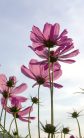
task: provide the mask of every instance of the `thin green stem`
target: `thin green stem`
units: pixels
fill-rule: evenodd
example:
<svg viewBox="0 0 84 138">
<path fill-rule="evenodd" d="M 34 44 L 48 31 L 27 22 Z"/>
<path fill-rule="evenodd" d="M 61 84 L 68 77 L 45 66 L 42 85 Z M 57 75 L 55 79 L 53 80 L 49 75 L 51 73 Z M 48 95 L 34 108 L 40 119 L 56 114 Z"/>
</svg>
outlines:
<svg viewBox="0 0 84 138">
<path fill-rule="evenodd" d="M 55 134 L 54 133 L 54 138 L 55 138 Z"/>
<path fill-rule="evenodd" d="M 62 131 L 61 133 L 61 138 L 62 138 Z"/>
<path fill-rule="evenodd" d="M 49 76 L 50 86 L 50 93 L 51 91 L 51 82 L 50 69 L 50 47 L 48 50 L 48 56 L 49 54 L 48 61 L 49 72 Z"/>
<path fill-rule="evenodd" d="M 28 126 L 29 138 L 31 138 L 31 134 L 30 127 L 30 123 L 28 121 Z"/>
<path fill-rule="evenodd" d="M 4 119 L 4 129 L 5 131 L 6 120 L 6 108 L 5 106 L 5 110 Z M 7 103 L 8 99 L 6 99 L 6 105 L 7 107 Z M 3 134 L 3 138 L 4 138 L 4 136 L 5 132 Z"/>
<path fill-rule="evenodd" d="M 1 122 L 3 112 L 3 108 L 2 107 L 0 118 L 0 124 Z"/>
<path fill-rule="evenodd" d="M 28 122 L 28 132 L 29 132 L 28 136 L 31 138 L 31 131 L 30 126 L 30 122 Z M 30 117 L 31 110 L 29 113 L 29 119 Z M 32 109 L 33 105 L 32 103 L 31 109 Z"/>
<path fill-rule="evenodd" d="M 15 119 L 15 124 L 16 128 L 17 136 L 16 138 L 19 138 L 18 129 L 18 127 L 16 119 L 16 115 L 15 114 L 14 121 Z"/>
<path fill-rule="evenodd" d="M 6 110 L 5 108 L 4 120 L 4 128 L 5 130 L 6 118 Z"/>
<path fill-rule="evenodd" d="M 3 128 L 5 127 L 2 126 L 2 124 L 0 124 L 0 128 L 2 129 L 2 133 L 4 130 L 6 134 L 11 138 L 13 138 L 7 130 Z"/>
<path fill-rule="evenodd" d="M 11 127 L 14 120 L 14 118 L 13 118 L 10 124 L 9 128 L 9 132 L 10 134 Z"/>
<path fill-rule="evenodd" d="M 40 138 L 40 110 L 39 101 L 38 104 L 38 138 Z M 38 101 L 39 99 L 39 94 L 40 86 L 39 84 L 38 91 Z"/>
<path fill-rule="evenodd" d="M 65 138 L 65 134 L 64 133 L 64 138 Z"/>
<path fill-rule="evenodd" d="M 78 126 L 79 134 L 79 138 L 82 138 L 81 133 L 80 125 L 78 119 L 76 117 L 76 119 Z"/>
<path fill-rule="evenodd" d="M 28 138 L 29 134 L 28 135 L 24 138 Z"/>
<path fill-rule="evenodd" d="M 4 120 L 4 129 L 5 131 L 6 120 L 6 110 L 8 99 L 9 98 L 5 99 L 6 101 L 5 109 Z M 8 94 L 10 92 L 10 88 L 8 88 Z M 3 138 L 4 138 L 4 134 L 5 132 L 3 134 Z"/>
<path fill-rule="evenodd" d="M 51 123 L 54 127 L 54 110 L 53 107 L 54 109 L 53 104 L 53 84 L 54 72 L 54 66 L 52 62 L 52 78 L 51 85 L 52 83 L 51 88 Z M 53 136 L 55 135 L 51 134 L 51 138 L 53 138 Z"/>
<path fill-rule="evenodd" d="M 48 135 L 48 138 L 50 138 L 50 132 Z"/>
<path fill-rule="evenodd" d="M 54 66 L 53 68 L 54 65 L 52 63 L 52 81 L 51 94 L 51 114 L 52 112 L 51 117 L 51 124 L 54 125 L 54 115 L 53 102 L 53 81 L 54 71 L 53 73 L 54 69 L 53 70 Z"/>
<path fill-rule="evenodd" d="M 48 50 L 49 55 L 48 53 L 49 56 L 48 59 L 49 73 L 50 88 L 51 100 L 51 124 L 54 125 L 54 119 L 53 115 L 54 117 L 53 113 L 54 109 L 53 111 L 53 78 L 54 74 L 53 69 L 54 71 L 53 66 L 54 66 L 52 62 L 52 75 L 51 77 L 50 64 L 50 47 Z M 53 138 L 53 134 L 51 134 L 51 138 Z"/>
<path fill-rule="evenodd" d="M 51 81 L 50 68 L 50 47 L 48 50 L 48 62 L 49 72 L 49 76 L 50 88 L 50 95 L 51 93 Z M 51 122 L 52 122 L 52 111 L 51 112 Z M 52 106 L 51 105 L 51 110 L 52 110 Z M 51 123 L 51 124 L 52 124 L 52 123 Z"/>
</svg>

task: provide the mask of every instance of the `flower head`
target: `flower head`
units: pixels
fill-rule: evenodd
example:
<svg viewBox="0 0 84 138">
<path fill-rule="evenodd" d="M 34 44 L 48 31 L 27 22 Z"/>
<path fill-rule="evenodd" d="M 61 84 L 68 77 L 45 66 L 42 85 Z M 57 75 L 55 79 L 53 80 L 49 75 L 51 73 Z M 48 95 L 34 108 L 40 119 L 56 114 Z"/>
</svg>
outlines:
<svg viewBox="0 0 84 138">
<path fill-rule="evenodd" d="M 36 50 L 40 51 L 44 49 L 52 48 L 56 46 L 61 46 L 68 45 L 72 43 L 72 39 L 67 37 L 67 33 L 68 33 L 66 29 L 60 34 L 59 31 L 60 33 L 60 25 L 57 23 L 56 23 L 53 25 L 49 23 L 47 23 L 44 25 L 43 32 L 41 32 L 39 28 L 35 26 L 32 27 L 32 29 L 31 33 L 30 38 L 32 42 L 32 44 L 35 49 Z"/>
<path fill-rule="evenodd" d="M 47 124 L 47 122 L 45 126 L 43 126 L 42 122 L 41 124 L 44 131 L 45 132 L 49 134 L 53 134 L 57 132 L 57 127 L 52 125 L 53 124 Z"/>
<path fill-rule="evenodd" d="M 74 50 L 73 50 L 74 48 L 73 44 L 68 45 L 67 47 L 67 45 L 60 47 L 59 47 L 55 49 L 50 51 L 50 54 L 49 52 L 46 48 L 46 50 L 42 50 L 40 53 L 37 49 L 36 52 L 34 48 L 30 46 L 30 47 L 37 55 L 43 59 L 42 61 L 38 62 L 38 64 L 44 64 L 46 69 L 47 68 L 48 68 L 49 57 L 50 59 L 50 66 L 52 66 L 52 62 L 54 64 L 54 68 L 60 68 L 61 67 L 60 62 L 62 62 L 66 63 L 71 64 L 75 62 L 75 60 L 71 59 L 74 57 L 78 55 L 79 54 L 79 50 L 78 49 Z M 74 51 L 68 52 L 71 50 L 72 50 Z"/>
<path fill-rule="evenodd" d="M 30 67 L 27 67 L 23 65 L 22 64 L 21 70 L 24 75 L 36 81 L 36 83 L 32 86 L 34 87 L 36 85 L 43 85 L 45 87 L 50 87 L 49 76 L 48 70 L 49 69 L 45 70 L 44 65 L 41 65 L 37 64 L 38 61 L 34 59 L 32 59 L 31 61 L 30 59 L 29 66 Z M 56 70 L 54 70 L 54 80 L 57 80 L 62 74 L 62 70 L 60 69 Z M 61 84 L 53 83 L 53 86 L 59 88 L 63 87 L 60 85 Z M 52 72 L 51 71 L 50 78 L 52 76 Z M 33 64 L 34 63 L 36 64 Z"/>
<path fill-rule="evenodd" d="M 0 90 L 5 89 L 9 89 L 10 87 L 10 89 L 14 87 L 16 83 L 16 81 L 17 81 L 15 76 L 10 76 L 8 80 L 5 74 L 0 74 Z"/>
<path fill-rule="evenodd" d="M 62 129 L 62 133 L 67 134 L 69 134 L 70 131 L 68 127 L 65 127 Z"/>
<path fill-rule="evenodd" d="M 36 118 L 34 117 L 30 117 L 32 116 L 28 117 L 28 115 L 29 113 L 33 111 L 33 107 L 31 106 L 26 107 L 28 108 L 23 109 L 22 106 L 21 101 L 17 100 L 19 99 L 14 99 L 14 101 L 12 102 L 10 107 L 7 106 L 6 109 L 7 112 L 11 114 L 15 117 L 22 121 L 27 122 L 29 121 L 29 123 L 31 119 L 32 120 Z M 25 116 L 26 114 L 27 116 L 27 117 Z"/>
<path fill-rule="evenodd" d="M 75 109 L 72 113 L 68 113 L 70 114 L 72 118 L 77 119 L 80 115 L 80 114 L 82 111 L 77 112 Z"/>
<path fill-rule="evenodd" d="M 31 101 L 33 104 L 37 104 L 39 101 L 40 100 L 36 97 L 31 97 Z"/>
<path fill-rule="evenodd" d="M 16 77 L 14 76 L 10 76 L 8 81 L 6 82 L 8 87 L 14 87 L 16 83 Z"/>
<path fill-rule="evenodd" d="M 5 105 L 7 100 L 10 100 L 11 102 L 15 101 L 13 100 L 16 99 L 21 102 L 25 102 L 27 99 L 27 98 L 23 96 L 19 96 L 17 95 L 23 92 L 27 89 L 27 84 L 25 83 L 23 83 L 17 87 L 15 87 L 16 83 L 16 77 L 14 76 L 9 77 L 9 79 L 7 82 L 7 78 L 4 74 L 0 74 L 0 94 L 2 94 L 1 103 L 3 107 L 7 106 Z"/>
</svg>

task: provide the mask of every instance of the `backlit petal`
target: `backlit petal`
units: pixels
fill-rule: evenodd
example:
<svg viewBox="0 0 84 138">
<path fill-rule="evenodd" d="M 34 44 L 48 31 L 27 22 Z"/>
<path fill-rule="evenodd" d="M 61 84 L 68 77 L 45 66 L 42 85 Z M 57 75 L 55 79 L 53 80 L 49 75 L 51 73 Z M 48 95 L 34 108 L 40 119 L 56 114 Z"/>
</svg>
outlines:
<svg viewBox="0 0 84 138">
<path fill-rule="evenodd" d="M 26 76 L 32 79 L 35 79 L 35 76 L 34 75 L 26 66 L 22 65 L 21 70 L 22 73 Z"/>
<path fill-rule="evenodd" d="M 29 107 L 25 108 L 25 109 L 21 111 L 20 110 L 18 114 L 22 116 L 29 114 L 33 109 L 30 105 Z"/>
<path fill-rule="evenodd" d="M 47 41 L 49 39 L 50 35 L 50 33 L 52 25 L 48 23 L 47 23 L 44 25 L 43 34 Z"/>
<path fill-rule="evenodd" d="M 23 83 L 17 87 L 15 89 L 14 88 L 12 92 L 14 93 L 12 94 L 18 94 L 24 92 L 27 88 L 27 84 L 25 83 Z"/>
</svg>

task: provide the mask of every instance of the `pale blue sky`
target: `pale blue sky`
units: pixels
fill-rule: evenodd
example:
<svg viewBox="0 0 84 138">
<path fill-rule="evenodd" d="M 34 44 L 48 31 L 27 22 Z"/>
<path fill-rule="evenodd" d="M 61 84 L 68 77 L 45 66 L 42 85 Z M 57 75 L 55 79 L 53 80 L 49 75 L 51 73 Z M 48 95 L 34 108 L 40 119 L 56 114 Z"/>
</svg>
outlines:
<svg viewBox="0 0 84 138">
<path fill-rule="evenodd" d="M 80 91 L 79 90 L 80 87 L 84 87 L 84 79 L 83 75 L 84 69 L 84 28 L 84 14 L 83 16 L 84 10 L 84 1 L 82 0 L 69 0 L 71 1 L 63 0 L 58 0 L 60 1 L 52 0 L 19 0 L 0 0 L 0 64 L 2 65 L 0 69 L 0 72 L 3 73 L 7 74 L 7 76 L 14 75 L 16 75 L 18 79 L 18 84 L 22 82 L 27 82 L 29 85 L 27 97 L 29 95 L 34 95 L 34 97 L 37 93 L 37 89 L 32 89 L 31 87 L 34 81 L 31 81 L 22 74 L 21 75 L 20 68 L 23 63 L 27 66 L 28 63 L 31 58 L 38 58 L 27 46 L 31 44 L 30 37 L 29 39 L 31 29 L 33 25 L 35 25 L 42 29 L 45 22 L 48 22 L 53 24 L 57 22 L 59 23 L 61 27 L 61 31 L 66 28 L 69 32 L 69 36 L 73 38 L 75 47 L 80 49 L 80 54 L 76 57 L 75 58 L 77 62 L 72 65 L 64 64 L 62 64 L 63 74 L 59 81 L 64 87 L 60 90 L 55 89 L 54 103 L 55 109 L 55 122 L 58 123 L 62 123 L 66 126 L 70 125 L 73 133 L 77 134 L 76 129 L 77 131 L 77 127 L 75 127 L 75 120 L 74 123 L 70 120 L 67 119 L 67 113 L 65 112 L 73 111 L 73 107 L 79 110 L 84 109 L 84 96 L 82 95 L 76 95 L 72 94 L 76 91 Z M 46 120 L 49 120 L 49 112 L 47 111 L 50 111 L 49 107 L 50 103 L 49 98 L 50 98 L 49 91 L 48 89 L 42 87 L 41 92 L 40 92 L 42 104 L 41 109 L 42 117 L 41 115 L 41 120 L 45 123 Z M 83 117 L 80 118 L 80 119 L 82 127 L 82 132 L 84 136 L 83 123 Z M 37 126 L 36 122 L 34 120 L 34 124 L 32 121 L 32 126 L 36 131 Z M 22 124 L 22 128 L 20 124 L 20 130 L 25 130 L 26 126 Z M 36 135 L 34 130 L 33 134 Z M 36 110 L 35 112 L 35 117 L 36 115 Z"/>
</svg>

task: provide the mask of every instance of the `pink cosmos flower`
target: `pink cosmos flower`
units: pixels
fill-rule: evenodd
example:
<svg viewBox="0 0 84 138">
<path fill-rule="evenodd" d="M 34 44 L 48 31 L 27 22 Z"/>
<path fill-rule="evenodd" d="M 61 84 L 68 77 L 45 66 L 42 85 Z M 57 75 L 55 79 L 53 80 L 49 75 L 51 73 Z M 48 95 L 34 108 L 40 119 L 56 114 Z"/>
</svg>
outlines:
<svg viewBox="0 0 84 138">
<path fill-rule="evenodd" d="M 32 120 L 36 118 L 34 117 L 28 117 L 29 112 L 30 114 L 33 110 L 33 108 L 34 107 L 30 106 L 22 110 L 22 106 L 20 102 L 16 97 L 14 100 L 13 98 L 13 101 L 11 103 L 11 107 L 6 107 L 6 111 L 11 114 L 17 118 L 22 121 L 27 122 L 29 121 L 29 123 L 31 119 Z M 27 116 L 27 117 L 25 116 L 26 114 Z"/>
<path fill-rule="evenodd" d="M 14 76 L 10 76 L 8 80 L 5 74 L 0 74 L 0 89 L 9 88 L 11 88 L 15 86 L 16 82 L 16 77 Z"/>
<path fill-rule="evenodd" d="M 67 46 L 71 44 L 72 43 L 72 39 L 67 37 L 67 33 L 68 33 L 66 29 L 60 34 L 59 31 L 60 33 L 60 25 L 57 23 L 54 24 L 54 25 L 47 23 L 44 25 L 43 32 L 41 32 L 41 31 L 38 27 L 34 26 L 33 25 L 31 33 L 30 38 L 32 42 L 32 45 L 34 49 L 40 51 L 46 48 L 53 48 L 55 46 L 63 46 L 67 45 Z"/>
<path fill-rule="evenodd" d="M 6 102 L 8 98 L 12 103 L 12 101 L 14 98 L 18 98 L 16 99 L 20 101 L 20 102 L 24 102 L 28 99 L 22 96 L 18 96 L 18 94 L 19 94 L 26 90 L 27 88 L 27 84 L 23 83 L 17 87 L 15 87 L 16 81 L 16 77 L 14 76 L 9 77 L 9 79 L 7 82 L 7 78 L 4 74 L 0 74 L 0 94 L 2 94 L 1 103 L 3 107 L 6 106 Z"/>
<path fill-rule="evenodd" d="M 54 50 L 51 50 L 50 53 L 50 60 L 51 64 L 54 63 L 54 67 L 57 68 L 55 67 L 60 67 L 59 62 L 57 61 L 66 62 L 64 63 L 69 63 L 70 64 L 75 62 L 76 61 L 70 58 L 77 56 L 79 54 L 79 50 L 77 50 L 79 49 L 73 50 L 73 49 L 74 49 L 74 45 L 73 44 L 69 44 L 71 45 L 59 47 Z M 48 66 L 49 54 L 47 49 L 45 50 L 40 51 L 36 50 L 36 52 L 34 48 L 30 46 L 31 49 L 40 57 L 44 59 L 45 60 L 43 60 L 40 62 L 37 63 L 46 64 L 46 66 Z M 71 51 L 72 49 L 73 51 L 69 52 L 70 51 L 70 49 Z"/>
<path fill-rule="evenodd" d="M 22 64 L 21 70 L 24 75 L 36 81 L 36 82 L 33 86 L 33 87 L 37 85 L 43 85 L 45 87 L 50 87 L 49 76 L 48 70 L 49 69 L 45 70 L 43 65 L 34 65 L 38 63 L 38 61 L 34 59 L 32 59 L 31 61 L 30 59 L 29 66 L 30 67 L 27 67 L 23 65 Z M 62 70 L 60 69 L 56 70 L 54 70 L 54 80 L 57 80 L 62 74 Z M 54 82 L 53 86 L 59 88 L 63 87 L 62 86 L 62 85 L 55 83 Z M 51 74 L 52 76 L 52 71 Z"/>
</svg>

